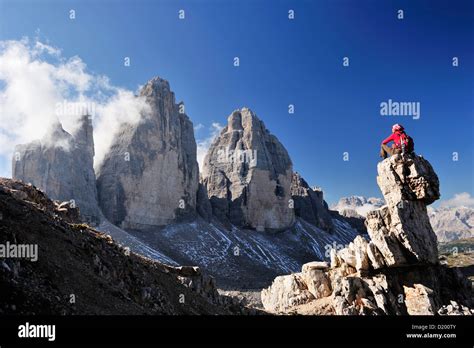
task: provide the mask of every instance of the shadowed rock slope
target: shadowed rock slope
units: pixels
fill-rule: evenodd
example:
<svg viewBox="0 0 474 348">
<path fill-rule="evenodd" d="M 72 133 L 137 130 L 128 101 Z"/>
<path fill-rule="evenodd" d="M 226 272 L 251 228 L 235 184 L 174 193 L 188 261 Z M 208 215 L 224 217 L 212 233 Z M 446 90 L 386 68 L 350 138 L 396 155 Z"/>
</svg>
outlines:
<svg viewBox="0 0 474 348">
<path fill-rule="evenodd" d="M 170 267 L 132 253 L 115 243 L 110 236 L 96 231 L 83 224 L 77 224 L 78 210 L 62 206 L 50 200 L 33 186 L 7 179 L 0 179 L 0 245 L 38 245 L 38 261 L 13 257 L 0 259 L 0 314 L 219 314 L 248 313 L 244 308 L 217 294 L 213 279 L 202 275 L 197 267 Z"/>
</svg>

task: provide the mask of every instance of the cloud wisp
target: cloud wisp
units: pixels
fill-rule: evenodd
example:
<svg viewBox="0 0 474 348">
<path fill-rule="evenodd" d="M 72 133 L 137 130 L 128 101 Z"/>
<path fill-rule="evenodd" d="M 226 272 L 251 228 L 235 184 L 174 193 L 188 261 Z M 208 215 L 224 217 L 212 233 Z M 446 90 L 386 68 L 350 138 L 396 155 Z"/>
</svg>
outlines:
<svg viewBox="0 0 474 348">
<path fill-rule="evenodd" d="M 474 197 L 472 196 L 467 192 L 461 192 L 463 193 L 458 193 L 453 196 L 453 198 L 440 202 L 440 207 L 443 208 L 452 208 L 463 207 L 474 208 Z"/>
<path fill-rule="evenodd" d="M 20 40 L 0 41 L 0 156 L 9 162 L 16 144 L 20 144 L 43 138 L 53 124 L 59 121 L 67 132 L 73 132 L 78 124 L 79 117 L 87 113 L 92 116 L 94 127 L 95 149 L 95 165 L 99 164 L 110 147 L 114 135 L 122 123 L 138 123 L 149 108 L 143 98 L 137 97 L 133 91 L 113 86 L 107 77 L 88 72 L 86 64 L 77 56 L 68 58 L 64 57 L 61 50 L 37 40 L 24 39 Z M 0 175 L 10 176 L 12 172 L 3 170 Z"/>
</svg>

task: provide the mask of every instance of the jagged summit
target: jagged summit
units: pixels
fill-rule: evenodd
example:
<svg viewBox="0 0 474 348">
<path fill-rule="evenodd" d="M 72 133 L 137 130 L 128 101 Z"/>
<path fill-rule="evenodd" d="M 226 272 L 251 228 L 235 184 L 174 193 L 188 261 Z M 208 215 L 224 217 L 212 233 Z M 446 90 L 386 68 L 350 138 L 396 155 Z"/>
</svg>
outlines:
<svg viewBox="0 0 474 348">
<path fill-rule="evenodd" d="M 196 211 L 196 197 L 198 189 L 198 166 L 196 158 L 196 145 L 192 123 L 175 102 L 175 97 L 166 80 L 156 77 L 144 85 L 140 92 L 150 107 L 151 113 L 136 125 L 122 125 L 114 140 L 111 148 L 98 170 L 98 180 L 99 202 L 103 212 L 108 220 L 121 227 L 132 229 L 146 229 L 165 225 L 186 216 L 193 216 Z"/>
<path fill-rule="evenodd" d="M 94 145 L 92 135 L 92 124 L 88 116 L 82 117 L 78 126 L 72 134 L 65 131 L 59 121 L 54 123 L 47 131 L 41 140 L 36 141 L 15 147 L 12 163 L 12 177 L 34 185 L 45 191 L 51 198 L 64 201 L 69 201 L 78 206 L 84 219 L 90 222 L 97 222 L 100 215 L 97 200 L 97 193 L 95 175 L 93 168 Z"/>
<path fill-rule="evenodd" d="M 228 123 L 211 146 L 205 158 L 202 174 L 203 182 L 207 189 L 213 212 L 221 221 L 227 221 L 237 226 L 253 228 L 259 230 L 280 230 L 290 227 L 294 221 L 294 212 L 289 206 L 292 169 L 292 162 L 286 150 L 276 137 L 269 133 L 262 121 L 248 107 L 233 111 L 228 118 Z"/>
<path fill-rule="evenodd" d="M 169 82 L 161 77 L 156 76 L 148 81 L 140 90 L 139 95 L 147 97 L 156 98 L 163 97 L 168 94 L 172 95 L 174 99 L 174 93 L 171 91 Z"/>
</svg>

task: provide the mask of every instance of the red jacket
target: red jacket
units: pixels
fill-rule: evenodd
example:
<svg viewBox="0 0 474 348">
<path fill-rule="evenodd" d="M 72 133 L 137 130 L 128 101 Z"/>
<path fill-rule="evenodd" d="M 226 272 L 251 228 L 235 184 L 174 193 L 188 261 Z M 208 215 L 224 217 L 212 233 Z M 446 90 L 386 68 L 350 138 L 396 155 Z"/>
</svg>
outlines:
<svg viewBox="0 0 474 348">
<path fill-rule="evenodd" d="M 392 141 L 394 142 L 393 146 L 391 147 L 397 148 L 401 147 L 401 140 L 400 142 L 401 134 L 403 133 L 398 132 L 394 132 L 388 137 L 384 140 L 383 139 L 382 144 L 386 144 Z"/>
</svg>

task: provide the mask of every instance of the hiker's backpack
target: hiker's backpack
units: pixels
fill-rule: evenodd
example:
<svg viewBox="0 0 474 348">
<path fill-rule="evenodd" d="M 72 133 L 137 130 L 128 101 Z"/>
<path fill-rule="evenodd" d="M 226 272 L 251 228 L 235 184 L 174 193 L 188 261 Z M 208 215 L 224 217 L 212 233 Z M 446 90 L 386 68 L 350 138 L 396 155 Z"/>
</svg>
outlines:
<svg viewBox="0 0 474 348">
<path fill-rule="evenodd" d="M 414 142 L 412 138 L 405 133 L 403 131 L 400 135 L 400 148 L 402 149 L 402 153 L 412 153 L 414 150 Z"/>
</svg>

